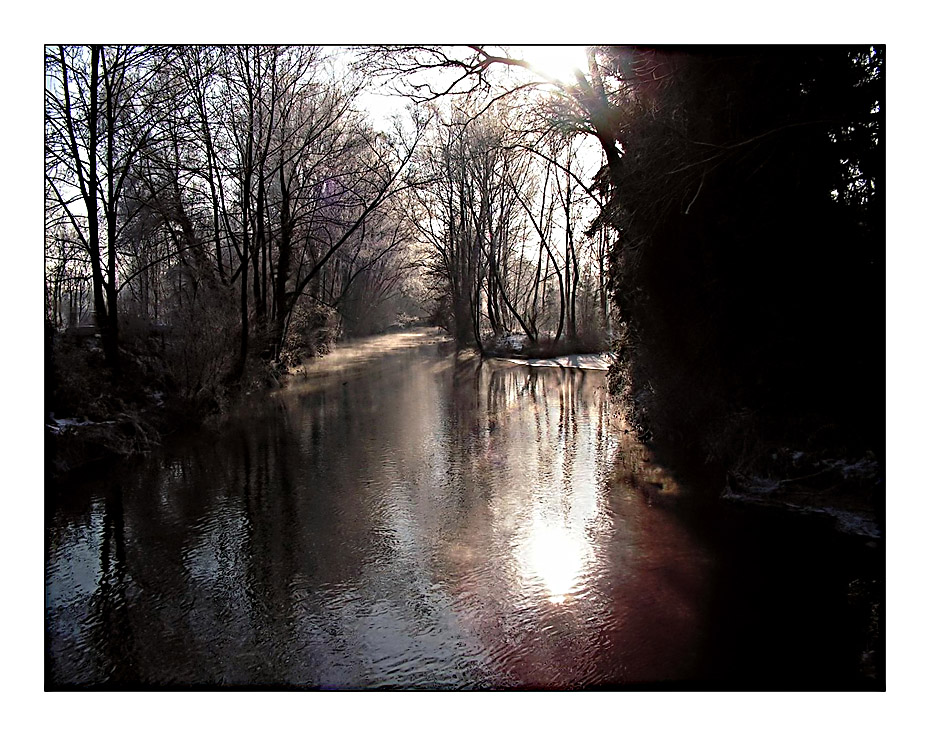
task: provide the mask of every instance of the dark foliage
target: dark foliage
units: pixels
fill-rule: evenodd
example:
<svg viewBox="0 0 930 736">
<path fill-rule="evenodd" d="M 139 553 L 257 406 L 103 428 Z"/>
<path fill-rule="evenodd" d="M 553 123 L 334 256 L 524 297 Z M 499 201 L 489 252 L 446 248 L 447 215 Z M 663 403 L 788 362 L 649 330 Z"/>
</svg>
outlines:
<svg viewBox="0 0 930 736">
<path fill-rule="evenodd" d="M 46 415 L 46 469 L 55 476 L 94 462 L 145 453 L 160 445 L 166 435 L 197 426 L 221 413 L 245 393 L 277 382 L 269 363 L 251 354 L 246 372 L 240 377 L 233 376 L 234 355 L 229 345 L 236 340 L 236 329 L 220 310 L 192 300 L 190 313 L 179 309 L 173 329 L 124 314 L 120 325 L 119 367 L 115 371 L 106 359 L 99 335 L 92 329 L 57 331 L 51 326 L 46 329 L 45 411 Z"/>
<path fill-rule="evenodd" d="M 884 153 L 883 142 L 884 76 L 882 48 L 755 47 L 706 50 L 661 50 L 652 57 L 661 63 L 663 82 L 643 86 L 637 98 L 639 109 L 619 136 L 625 152 L 613 213 L 621 236 L 611 255 L 615 300 L 625 321 L 613 384 L 635 401 L 635 422 L 655 439 L 726 468 L 759 469 L 775 446 L 853 454 L 882 450 L 884 423 Z"/>
</svg>

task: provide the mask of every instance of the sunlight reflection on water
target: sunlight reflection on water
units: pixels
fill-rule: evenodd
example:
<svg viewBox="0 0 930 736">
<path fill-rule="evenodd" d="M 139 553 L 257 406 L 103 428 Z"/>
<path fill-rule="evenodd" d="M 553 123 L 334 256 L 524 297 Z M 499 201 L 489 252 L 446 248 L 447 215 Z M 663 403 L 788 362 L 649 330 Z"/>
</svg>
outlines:
<svg viewBox="0 0 930 736">
<path fill-rule="evenodd" d="M 543 581 L 549 595 L 548 600 L 553 603 L 564 603 L 573 591 L 592 557 L 592 547 L 585 540 L 564 527 L 549 526 L 541 521 L 534 525 L 527 543 L 520 554 L 529 569 L 531 579 Z"/>
</svg>

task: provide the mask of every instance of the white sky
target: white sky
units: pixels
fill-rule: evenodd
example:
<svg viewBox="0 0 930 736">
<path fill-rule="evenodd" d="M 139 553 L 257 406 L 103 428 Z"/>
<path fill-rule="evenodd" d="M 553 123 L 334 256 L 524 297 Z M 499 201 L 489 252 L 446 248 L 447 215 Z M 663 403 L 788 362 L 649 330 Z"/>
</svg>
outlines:
<svg viewBox="0 0 930 736">
<path fill-rule="evenodd" d="M 586 69 L 586 47 L 582 45 L 507 45 L 506 50 L 511 56 L 528 61 L 545 73 L 561 81 L 570 81 L 574 79 L 574 68 Z M 388 118 L 393 114 L 403 111 L 407 102 L 405 98 L 394 95 L 385 87 L 366 92 L 362 97 L 364 106 L 372 112 L 375 118 Z"/>
</svg>

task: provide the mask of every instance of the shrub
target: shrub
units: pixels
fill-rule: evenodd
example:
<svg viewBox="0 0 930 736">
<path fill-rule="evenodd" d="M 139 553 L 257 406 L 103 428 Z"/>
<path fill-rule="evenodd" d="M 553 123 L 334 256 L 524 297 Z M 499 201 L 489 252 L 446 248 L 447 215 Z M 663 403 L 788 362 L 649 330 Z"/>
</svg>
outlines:
<svg viewBox="0 0 930 736">
<path fill-rule="evenodd" d="M 310 300 L 302 300 L 295 306 L 280 355 L 281 362 L 287 366 L 295 366 L 306 360 L 327 353 L 340 334 L 338 314 L 329 307 Z"/>
</svg>

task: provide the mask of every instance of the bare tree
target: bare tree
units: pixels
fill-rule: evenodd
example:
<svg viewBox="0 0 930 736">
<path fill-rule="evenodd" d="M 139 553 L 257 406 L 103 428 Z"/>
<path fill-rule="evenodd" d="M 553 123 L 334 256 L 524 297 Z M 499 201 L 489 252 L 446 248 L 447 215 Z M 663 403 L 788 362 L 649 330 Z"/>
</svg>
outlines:
<svg viewBox="0 0 930 736">
<path fill-rule="evenodd" d="M 152 143 L 158 119 L 165 114 L 160 91 L 152 82 L 170 55 L 161 48 L 93 45 L 89 48 L 60 46 L 46 49 L 46 180 L 57 204 L 66 215 L 90 259 L 95 315 L 109 363 L 114 369 L 118 364 L 118 278 L 117 261 L 120 235 L 132 216 L 120 218 L 122 201 L 129 174 L 140 152 Z M 102 217 L 105 229 L 105 241 L 101 242 L 100 223 Z"/>
</svg>

